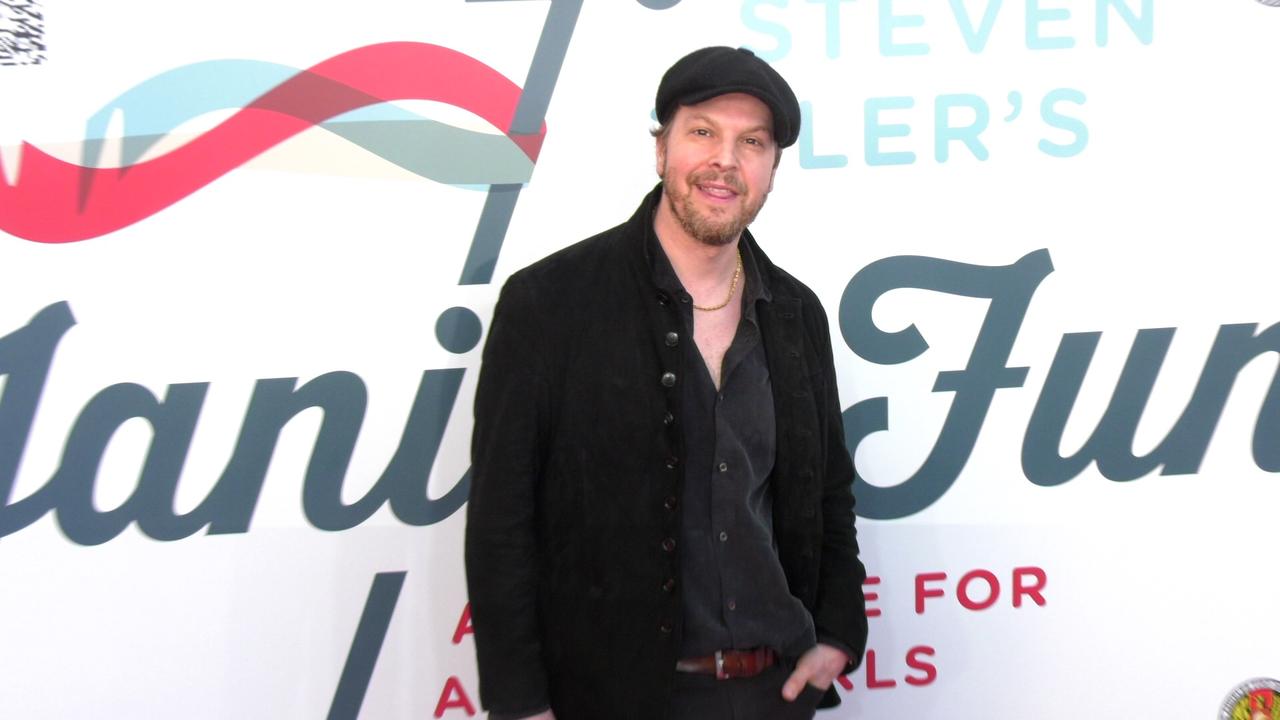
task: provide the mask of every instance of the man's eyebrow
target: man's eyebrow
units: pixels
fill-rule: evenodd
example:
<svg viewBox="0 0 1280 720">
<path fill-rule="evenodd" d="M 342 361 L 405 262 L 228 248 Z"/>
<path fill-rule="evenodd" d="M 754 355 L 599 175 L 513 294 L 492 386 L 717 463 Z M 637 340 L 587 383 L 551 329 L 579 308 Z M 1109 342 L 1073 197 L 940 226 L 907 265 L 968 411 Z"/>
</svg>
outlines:
<svg viewBox="0 0 1280 720">
<path fill-rule="evenodd" d="M 768 134 L 772 134 L 772 128 L 770 124 L 765 123 L 745 129 L 741 134 L 747 134 L 761 132 Z M 688 121 L 700 121 L 707 124 L 718 125 L 714 120 L 704 114 L 695 113 L 688 116 Z"/>
</svg>

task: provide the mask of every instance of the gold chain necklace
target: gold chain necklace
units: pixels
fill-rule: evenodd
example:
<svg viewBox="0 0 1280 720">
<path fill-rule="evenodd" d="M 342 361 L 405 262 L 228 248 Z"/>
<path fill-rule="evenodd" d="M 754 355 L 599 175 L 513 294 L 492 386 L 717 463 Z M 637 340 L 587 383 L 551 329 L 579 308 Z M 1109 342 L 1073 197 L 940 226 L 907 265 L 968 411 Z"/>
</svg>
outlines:
<svg viewBox="0 0 1280 720">
<path fill-rule="evenodd" d="M 733 298 L 743 270 L 741 251 L 739 250 L 737 256 L 737 261 L 736 268 L 732 277 L 730 287 L 726 299 L 718 305 L 705 307 L 693 304 L 693 308 L 697 310 L 706 312 L 715 311 L 726 307 Z"/>
</svg>

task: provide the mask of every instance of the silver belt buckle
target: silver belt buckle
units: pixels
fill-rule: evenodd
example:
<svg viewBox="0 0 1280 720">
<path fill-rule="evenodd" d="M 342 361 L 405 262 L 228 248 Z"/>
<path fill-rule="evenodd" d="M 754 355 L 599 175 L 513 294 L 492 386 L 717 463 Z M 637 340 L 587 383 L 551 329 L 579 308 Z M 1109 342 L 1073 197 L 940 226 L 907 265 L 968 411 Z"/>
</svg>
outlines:
<svg viewBox="0 0 1280 720">
<path fill-rule="evenodd" d="M 727 679 L 729 677 L 724 670 L 724 659 L 722 650 L 717 650 L 714 655 L 715 661 L 715 668 L 716 678 L 720 680 Z"/>
</svg>

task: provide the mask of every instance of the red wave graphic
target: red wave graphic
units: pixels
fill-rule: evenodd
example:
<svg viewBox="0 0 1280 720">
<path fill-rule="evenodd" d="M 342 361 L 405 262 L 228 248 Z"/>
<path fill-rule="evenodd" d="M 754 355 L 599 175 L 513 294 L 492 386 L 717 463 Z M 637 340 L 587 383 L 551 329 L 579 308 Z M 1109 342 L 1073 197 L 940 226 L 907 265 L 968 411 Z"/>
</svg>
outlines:
<svg viewBox="0 0 1280 720">
<path fill-rule="evenodd" d="M 164 156 L 122 168 L 88 168 L 54 158 L 25 142 L 18 183 L 0 182 L 0 231 L 40 243 L 67 243 L 98 237 L 137 222 L 173 204 L 295 134 L 349 111 L 381 102 L 408 99 L 433 100 L 466 109 L 499 128 L 509 129 L 522 89 L 490 67 L 469 56 L 448 48 L 423 43 L 395 42 L 357 48 L 324 61 L 290 78 L 206 133 Z M 535 135 L 507 134 L 532 161 L 536 159 L 546 132 L 545 122 Z"/>
</svg>

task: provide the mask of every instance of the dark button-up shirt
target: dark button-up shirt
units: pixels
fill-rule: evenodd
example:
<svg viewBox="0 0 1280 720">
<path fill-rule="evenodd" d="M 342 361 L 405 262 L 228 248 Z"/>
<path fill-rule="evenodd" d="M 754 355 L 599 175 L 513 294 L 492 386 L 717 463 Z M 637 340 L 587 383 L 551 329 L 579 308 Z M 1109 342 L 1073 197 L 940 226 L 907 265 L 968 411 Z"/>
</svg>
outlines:
<svg viewBox="0 0 1280 720">
<path fill-rule="evenodd" d="M 798 599 L 791 595 L 775 549 L 769 476 L 774 467 L 776 434 L 775 417 L 768 365 L 757 319 L 757 304 L 771 301 L 749 247 L 742 245 L 744 287 L 742 316 L 722 364 L 719 392 L 693 339 L 694 313 L 691 300 L 654 237 L 650 244 L 655 284 L 678 300 L 683 327 L 665 342 L 677 341 L 685 354 L 681 417 L 686 459 L 682 497 L 680 550 L 683 617 L 681 657 L 698 657 L 713 654 L 716 650 L 771 647 L 794 659 L 815 643 L 813 620 Z"/>
</svg>

